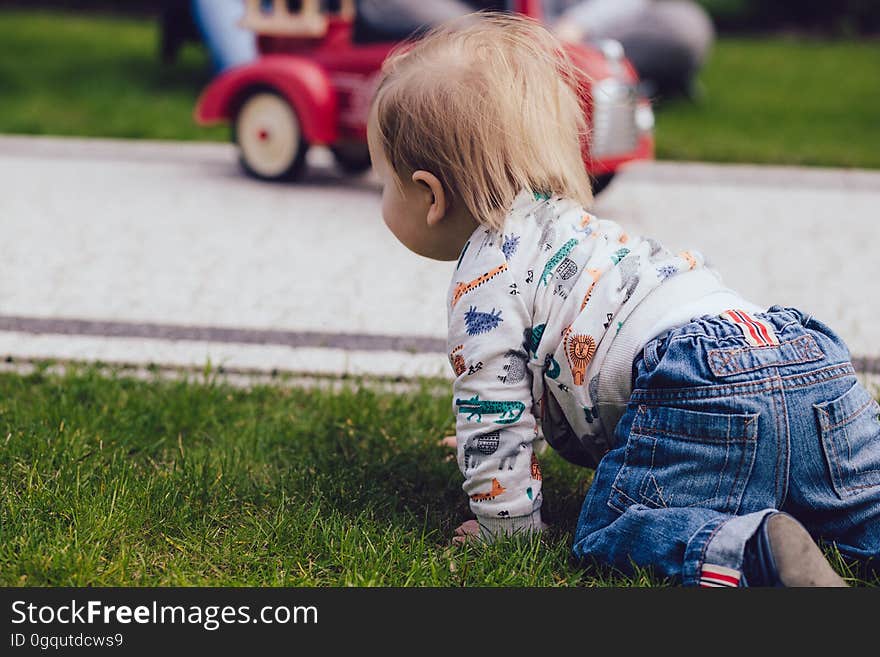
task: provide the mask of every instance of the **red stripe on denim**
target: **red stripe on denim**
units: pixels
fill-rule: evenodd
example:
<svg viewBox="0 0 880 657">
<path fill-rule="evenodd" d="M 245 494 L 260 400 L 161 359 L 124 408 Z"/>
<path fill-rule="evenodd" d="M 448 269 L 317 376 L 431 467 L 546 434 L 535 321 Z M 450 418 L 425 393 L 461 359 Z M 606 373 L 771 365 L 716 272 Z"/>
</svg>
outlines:
<svg viewBox="0 0 880 657">
<path fill-rule="evenodd" d="M 766 326 L 761 322 L 744 311 L 738 311 L 743 318 L 761 334 L 766 346 L 770 346 L 774 344 L 774 342 L 770 336 Z"/>
<path fill-rule="evenodd" d="M 704 580 L 708 582 L 713 582 L 724 583 L 733 586 L 737 586 L 740 578 L 704 570 L 701 576 L 701 580 Z"/>
<path fill-rule="evenodd" d="M 755 317 L 751 317 L 752 320 L 759 325 L 771 345 L 779 345 L 779 340 L 772 325 L 768 322 Z"/>
<path fill-rule="evenodd" d="M 748 341 L 749 337 L 745 328 L 743 328 L 743 323 L 735 313 L 733 309 L 722 312 L 720 316 L 727 319 L 737 325 L 743 333 Z"/>
<path fill-rule="evenodd" d="M 738 587 L 741 573 L 736 569 L 714 564 L 704 564 L 701 569 L 701 573 L 700 586 L 727 587 Z"/>
<path fill-rule="evenodd" d="M 759 346 L 765 344 L 752 325 L 740 315 L 740 311 L 735 310 L 731 310 L 730 313 L 733 320 L 736 323 L 741 327 L 745 329 L 751 337 L 754 345 Z"/>
<path fill-rule="evenodd" d="M 735 313 L 742 324 L 748 327 L 750 333 L 758 344 L 758 346 L 768 346 L 766 341 L 761 334 L 760 329 L 748 316 L 746 313 L 740 310 L 736 310 Z"/>
</svg>

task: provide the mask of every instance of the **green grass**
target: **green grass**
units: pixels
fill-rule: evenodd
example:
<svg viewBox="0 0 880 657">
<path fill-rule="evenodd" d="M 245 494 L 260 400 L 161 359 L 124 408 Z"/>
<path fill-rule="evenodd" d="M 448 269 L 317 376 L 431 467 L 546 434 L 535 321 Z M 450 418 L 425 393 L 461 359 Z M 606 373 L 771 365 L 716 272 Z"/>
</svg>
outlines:
<svg viewBox="0 0 880 657">
<path fill-rule="evenodd" d="M 775 37 L 766 39 L 723 39 L 717 43 L 701 76 L 703 95 L 695 102 L 680 100 L 660 104 L 657 121 L 657 156 L 661 159 L 674 159 L 876 168 L 880 166 L 880 40 L 855 42 L 810 40 Z"/>
<path fill-rule="evenodd" d="M 673 159 L 880 168 L 880 126 L 875 115 L 880 104 L 880 40 L 838 41 L 769 37 L 760 39 L 724 38 L 717 41 L 701 77 L 704 96 L 696 102 L 682 100 L 662 104 L 658 111 L 657 152 L 659 159 Z M 205 128 L 197 126 L 191 117 L 196 97 L 212 76 L 207 56 L 203 48 L 188 45 L 178 63 L 164 69 L 157 59 L 158 29 L 155 21 L 82 14 L 0 11 L 0 132 L 132 138 L 226 140 L 230 131 L 224 126 Z"/>
<path fill-rule="evenodd" d="M 88 369 L 65 377 L 0 375 L 0 467 L 4 473 L 0 499 L 0 585 L 439 585 L 556 585 L 580 583 L 583 571 L 568 562 L 569 536 L 562 528 L 542 538 L 506 546 L 449 548 L 452 531 L 468 514 L 459 473 L 436 442 L 451 428 L 450 398 L 432 394 L 430 386 L 407 396 L 351 388 L 340 393 L 263 386 L 247 391 L 212 382 L 145 382 L 123 377 L 104 377 Z M 588 473 L 547 465 L 555 483 L 556 512 L 574 520 Z"/>
<path fill-rule="evenodd" d="M 546 497 L 544 510 L 554 527 L 540 537 L 494 544 L 450 547 L 453 528 L 469 516 L 459 471 L 436 441 L 453 428 L 448 389 L 426 384 L 409 394 L 394 394 L 352 385 L 341 391 L 273 386 L 231 387 L 209 374 L 197 380 L 140 380 L 88 367 L 59 376 L 40 370 L 28 376 L 0 373 L 0 585 L 87 586 L 149 585 L 360 586 L 657 586 L 666 583 L 643 572 L 631 578 L 606 570 L 584 568 L 569 558 L 572 531 L 592 471 L 568 465 L 549 450 L 542 459 Z M 835 555 L 844 574 L 848 567 Z"/>
<path fill-rule="evenodd" d="M 193 109 L 199 93 L 213 76 L 205 49 L 190 45 L 184 48 L 175 64 L 165 67 L 159 62 L 157 21 L 68 13 L 8 11 L 0 14 L 0 132 L 11 133 L 125 138 L 227 140 L 230 130 L 224 126 L 207 128 L 197 126 L 193 118 Z"/>
</svg>

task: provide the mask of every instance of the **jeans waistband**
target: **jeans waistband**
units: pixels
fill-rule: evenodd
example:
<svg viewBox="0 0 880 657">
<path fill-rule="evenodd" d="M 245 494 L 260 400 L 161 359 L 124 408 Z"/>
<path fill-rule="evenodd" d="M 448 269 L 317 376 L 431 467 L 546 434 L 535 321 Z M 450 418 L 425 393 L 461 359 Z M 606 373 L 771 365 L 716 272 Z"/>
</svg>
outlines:
<svg viewBox="0 0 880 657">
<path fill-rule="evenodd" d="M 673 329 L 660 339 L 669 339 L 681 335 L 703 335 L 723 341 L 727 339 L 741 340 L 743 336 L 742 322 L 737 322 L 730 318 L 720 315 L 705 315 L 692 321 L 688 324 Z M 793 307 L 772 306 L 766 311 L 758 313 L 749 313 L 751 317 L 760 319 L 768 323 L 780 341 L 784 341 L 786 330 L 793 326 L 806 326 L 810 319 L 810 316 Z"/>
<path fill-rule="evenodd" d="M 674 329 L 647 344 L 642 354 L 648 371 L 656 368 L 664 354 L 679 340 L 699 338 L 698 356 L 715 378 L 723 378 L 758 371 L 770 367 L 794 366 L 795 370 L 803 369 L 799 366 L 826 360 L 830 363 L 845 362 L 850 357 L 838 337 L 827 327 L 796 308 L 773 306 L 766 311 L 752 314 L 726 311 L 718 315 L 706 315 Z"/>
</svg>

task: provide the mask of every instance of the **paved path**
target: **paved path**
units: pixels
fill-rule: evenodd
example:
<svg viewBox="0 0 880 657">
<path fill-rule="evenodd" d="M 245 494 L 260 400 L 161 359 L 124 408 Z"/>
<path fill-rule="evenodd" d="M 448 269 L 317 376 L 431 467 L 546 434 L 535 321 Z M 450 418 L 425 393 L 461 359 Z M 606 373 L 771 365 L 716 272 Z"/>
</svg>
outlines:
<svg viewBox="0 0 880 657">
<path fill-rule="evenodd" d="M 454 263 L 438 263 L 415 256 L 399 245 L 381 222 L 377 188 L 369 175 L 349 180 L 336 175 L 324 151 L 310 153 L 311 174 L 297 185 L 262 184 L 241 176 L 230 145 L 0 137 L 0 356 L 20 360 L 47 358 L 201 367 L 209 360 L 230 370 L 397 376 L 451 375 L 445 354 L 445 295 Z M 598 199 L 595 212 L 625 224 L 630 232 L 656 236 L 673 249 L 698 248 L 713 262 L 729 284 L 760 304 L 799 305 L 838 329 L 849 343 L 862 371 L 880 372 L 880 310 L 876 303 L 880 272 L 880 172 L 660 163 L 633 165 Z"/>
</svg>

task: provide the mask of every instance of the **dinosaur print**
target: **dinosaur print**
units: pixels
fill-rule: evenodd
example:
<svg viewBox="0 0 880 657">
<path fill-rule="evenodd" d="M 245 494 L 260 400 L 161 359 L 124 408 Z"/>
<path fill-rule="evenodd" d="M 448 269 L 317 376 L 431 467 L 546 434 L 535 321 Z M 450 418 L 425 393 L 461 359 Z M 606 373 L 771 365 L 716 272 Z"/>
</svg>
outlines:
<svg viewBox="0 0 880 657">
<path fill-rule="evenodd" d="M 528 359 L 528 355 L 522 351 L 518 350 L 508 350 L 505 355 L 507 362 L 502 369 L 504 374 L 497 377 L 503 384 L 512 385 L 517 384 L 525 378 Z"/>
<path fill-rule="evenodd" d="M 454 308 L 458 301 L 466 294 L 476 289 L 496 276 L 509 268 L 506 262 L 486 273 L 466 283 L 462 282 L 457 283 L 453 296 L 452 307 Z"/>
<path fill-rule="evenodd" d="M 470 496 L 470 499 L 475 502 L 489 501 L 505 492 L 506 490 L 495 477 L 494 479 L 493 477 L 490 492 L 474 494 Z"/>
<path fill-rule="evenodd" d="M 501 317 L 502 311 L 493 309 L 489 312 L 481 312 L 477 311 L 475 306 L 471 306 L 464 316 L 466 328 L 466 332 L 471 336 L 487 333 L 492 330 L 498 327 L 503 320 Z"/>
<path fill-rule="evenodd" d="M 467 420 L 471 420 L 475 416 L 477 417 L 476 422 L 481 423 L 483 414 L 500 414 L 499 419 L 495 420 L 495 424 L 512 424 L 519 420 L 526 407 L 522 402 L 516 401 L 502 401 L 480 400 L 478 394 L 466 400 L 456 399 L 455 405 L 460 408 L 459 413 L 468 413 Z"/>
<path fill-rule="evenodd" d="M 537 350 L 543 336 L 546 324 L 541 324 L 531 328 L 524 329 L 524 338 L 523 347 L 527 354 L 537 358 Z"/>
<path fill-rule="evenodd" d="M 541 276 L 541 283 L 546 286 L 553 273 L 554 268 L 567 256 L 578 243 L 577 239 L 572 238 L 565 243 L 547 262 Z"/>
<path fill-rule="evenodd" d="M 520 236 L 512 234 L 504 237 L 504 241 L 501 248 L 506 260 L 509 260 L 515 253 L 518 247 L 520 239 Z"/>
</svg>

